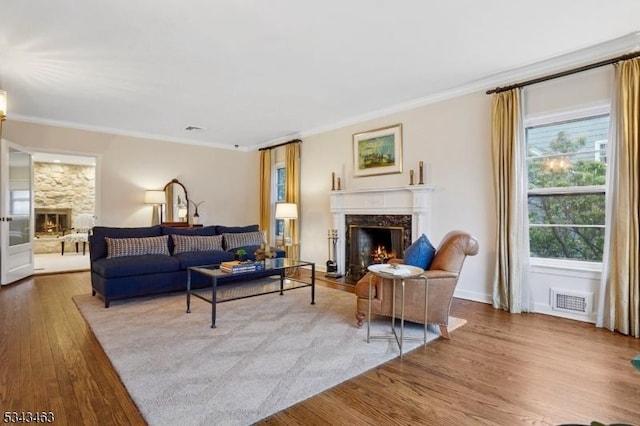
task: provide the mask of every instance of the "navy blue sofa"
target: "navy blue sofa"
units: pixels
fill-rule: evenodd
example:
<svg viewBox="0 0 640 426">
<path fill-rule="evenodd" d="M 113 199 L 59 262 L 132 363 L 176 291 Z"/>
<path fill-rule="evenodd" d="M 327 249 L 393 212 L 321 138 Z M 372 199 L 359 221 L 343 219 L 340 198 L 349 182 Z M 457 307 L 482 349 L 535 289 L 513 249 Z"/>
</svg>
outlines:
<svg viewBox="0 0 640 426">
<path fill-rule="evenodd" d="M 148 227 L 126 228 L 95 226 L 89 238 L 89 246 L 91 269 L 92 295 L 97 294 L 104 298 L 105 309 L 112 300 L 177 291 L 186 291 L 187 275 L 187 268 L 193 266 L 216 264 L 234 259 L 236 250 L 240 247 L 228 249 L 223 245 L 222 250 L 194 251 L 175 253 L 171 234 L 202 236 L 208 236 L 259 231 L 258 225 L 253 225 L 241 227 L 211 226 L 196 228 L 178 228 L 157 225 Z M 150 254 L 107 258 L 107 242 L 104 238 L 132 238 L 157 237 L 168 234 L 168 254 Z M 202 288 L 210 285 L 210 281 L 200 274 L 193 274 L 192 279 L 192 288 Z M 243 247 L 247 251 L 249 258 L 253 260 L 253 254 L 259 245 Z M 255 277 L 270 275 L 268 271 L 255 271 Z M 284 257 L 284 250 L 277 250 L 277 257 Z"/>
</svg>

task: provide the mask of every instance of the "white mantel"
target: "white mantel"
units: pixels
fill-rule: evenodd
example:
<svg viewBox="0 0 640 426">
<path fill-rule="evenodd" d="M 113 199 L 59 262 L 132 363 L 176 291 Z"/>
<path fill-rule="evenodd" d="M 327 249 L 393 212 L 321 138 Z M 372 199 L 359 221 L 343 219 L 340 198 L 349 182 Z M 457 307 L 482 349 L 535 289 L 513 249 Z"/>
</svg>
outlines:
<svg viewBox="0 0 640 426">
<path fill-rule="evenodd" d="M 330 193 L 330 209 L 333 216 L 333 227 L 338 230 L 339 237 L 336 248 L 336 254 L 339 272 L 345 274 L 345 240 L 346 232 L 345 215 L 412 215 L 412 222 L 411 239 L 415 239 L 423 233 L 430 236 L 431 224 L 431 195 L 436 188 L 431 185 L 413 185 L 402 187 L 390 188 L 334 191 Z"/>
</svg>

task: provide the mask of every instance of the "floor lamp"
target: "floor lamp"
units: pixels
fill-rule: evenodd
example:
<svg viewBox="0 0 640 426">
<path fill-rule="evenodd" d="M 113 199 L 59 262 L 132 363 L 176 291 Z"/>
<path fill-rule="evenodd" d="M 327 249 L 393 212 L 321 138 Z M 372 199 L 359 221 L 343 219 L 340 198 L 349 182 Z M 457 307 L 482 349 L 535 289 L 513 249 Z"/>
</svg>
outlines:
<svg viewBox="0 0 640 426">
<path fill-rule="evenodd" d="M 287 252 L 292 251 L 288 247 L 294 246 L 294 252 L 295 250 L 295 245 L 292 240 L 291 233 L 291 226 L 290 221 L 293 219 L 297 219 L 298 217 L 297 205 L 294 203 L 276 203 L 275 219 L 284 219 L 284 245 Z M 289 256 L 289 253 L 286 254 Z"/>
<path fill-rule="evenodd" d="M 162 211 L 161 206 L 166 203 L 165 191 L 160 190 L 146 190 L 145 193 L 144 204 L 152 204 L 153 206 L 151 225 L 157 225 L 163 222 Z"/>
</svg>

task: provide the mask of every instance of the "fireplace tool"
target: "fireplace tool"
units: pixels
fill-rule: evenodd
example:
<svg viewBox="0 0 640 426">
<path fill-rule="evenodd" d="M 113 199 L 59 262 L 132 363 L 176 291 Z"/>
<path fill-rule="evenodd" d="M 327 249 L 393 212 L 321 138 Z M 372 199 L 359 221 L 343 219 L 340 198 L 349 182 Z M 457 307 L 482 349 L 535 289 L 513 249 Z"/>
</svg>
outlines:
<svg viewBox="0 0 640 426">
<path fill-rule="evenodd" d="M 341 278 L 342 276 L 338 271 L 336 256 L 336 249 L 338 238 L 338 229 L 330 229 L 328 232 L 328 241 L 329 259 L 326 263 L 326 273 L 325 277 L 334 278 Z"/>
</svg>

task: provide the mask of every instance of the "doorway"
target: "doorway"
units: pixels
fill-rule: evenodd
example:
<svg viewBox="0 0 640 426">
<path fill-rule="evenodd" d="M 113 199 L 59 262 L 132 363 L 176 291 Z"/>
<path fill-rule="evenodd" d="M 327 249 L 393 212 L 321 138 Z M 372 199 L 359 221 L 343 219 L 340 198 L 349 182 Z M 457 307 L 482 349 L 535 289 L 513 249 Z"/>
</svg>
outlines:
<svg viewBox="0 0 640 426">
<path fill-rule="evenodd" d="M 96 157 L 53 153 L 44 153 L 38 152 L 33 154 L 34 191 L 33 198 L 35 216 L 34 221 L 34 275 L 65 272 L 89 270 L 90 266 L 87 239 L 89 230 L 95 225 L 96 211 Z"/>
</svg>

